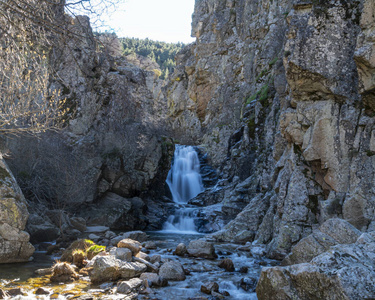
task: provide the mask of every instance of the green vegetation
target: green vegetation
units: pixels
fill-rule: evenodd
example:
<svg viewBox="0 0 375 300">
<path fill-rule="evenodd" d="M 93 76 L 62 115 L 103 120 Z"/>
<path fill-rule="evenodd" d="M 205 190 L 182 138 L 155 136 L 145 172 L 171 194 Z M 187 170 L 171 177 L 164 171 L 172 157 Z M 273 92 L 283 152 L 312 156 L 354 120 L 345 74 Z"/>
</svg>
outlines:
<svg viewBox="0 0 375 300">
<path fill-rule="evenodd" d="M 96 245 L 92 245 L 92 246 L 88 248 L 86 252 L 87 254 L 87 258 L 90 259 L 91 259 L 99 253 L 105 251 L 106 249 L 106 247 L 104 246 Z"/>
<path fill-rule="evenodd" d="M 120 38 L 120 42 L 123 48 L 123 54 L 127 55 L 135 53 L 147 57 L 156 62 L 160 65 L 161 71 L 160 78 L 163 79 L 167 78 L 169 74 L 173 71 L 176 64 L 174 59 L 176 55 L 186 44 L 180 43 L 168 43 L 156 41 L 153 41 L 149 39 L 129 38 Z"/>
<path fill-rule="evenodd" d="M 267 107 L 269 105 L 267 101 L 268 99 L 270 89 L 269 82 L 268 82 L 262 86 L 257 92 L 253 94 L 247 99 L 246 104 L 246 105 L 251 103 L 252 101 L 257 100 L 261 103 L 263 107 Z"/>
<path fill-rule="evenodd" d="M 0 168 L 0 179 L 3 180 L 10 176 L 9 172 L 5 169 L 1 167 Z"/>
</svg>

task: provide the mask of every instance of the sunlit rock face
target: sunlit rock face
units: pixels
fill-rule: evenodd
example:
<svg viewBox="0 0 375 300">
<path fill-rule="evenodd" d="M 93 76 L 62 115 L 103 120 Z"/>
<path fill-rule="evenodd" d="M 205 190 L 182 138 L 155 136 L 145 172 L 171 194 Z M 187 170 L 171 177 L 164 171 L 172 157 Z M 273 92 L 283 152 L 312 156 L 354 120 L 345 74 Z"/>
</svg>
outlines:
<svg viewBox="0 0 375 300">
<path fill-rule="evenodd" d="M 27 261 L 34 252 L 34 247 L 29 242 L 30 235 L 24 231 L 28 215 L 25 199 L 20 189 L 7 165 L 5 163 L 1 156 L 0 159 L 0 264 L 4 263 L 23 262 Z"/>
<path fill-rule="evenodd" d="M 312 233 L 315 227 L 333 217 L 343 218 L 360 230 L 365 231 L 374 228 L 374 160 L 375 148 L 373 128 L 374 120 L 373 95 L 374 91 L 373 34 L 374 3 L 370 1 L 218 1 L 203 0 L 196 2 L 192 25 L 196 42 L 183 50 L 177 57 L 178 67 L 167 86 L 170 123 L 177 138 L 203 145 L 209 154 L 213 164 L 220 167 L 222 188 L 209 195 L 209 190 L 203 194 L 210 204 L 221 203 L 221 214 L 206 210 L 216 229 L 229 221 L 225 217 L 237 210 L 238 216 L 213 237 L 219 240 L 255 241 L 268 244 L 268 256 L 282 258 L 290 252 L 292 245 Z M 245 190 L 239 186 L 246 179 Z"/>
</svg>

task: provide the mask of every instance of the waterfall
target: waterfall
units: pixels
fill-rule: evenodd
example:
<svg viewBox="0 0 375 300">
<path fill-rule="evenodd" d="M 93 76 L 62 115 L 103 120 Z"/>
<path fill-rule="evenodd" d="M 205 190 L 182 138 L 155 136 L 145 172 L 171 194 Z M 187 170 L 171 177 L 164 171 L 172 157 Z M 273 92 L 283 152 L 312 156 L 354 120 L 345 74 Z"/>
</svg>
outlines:
<svg viewBox="0 0 375 300">
<path fill-rule="evenodd" d="M 191 199 L 195 197 L 204 190 L 200 173 L 200 165 L 198 155 L 192 146 L 188 146 L 176 145 L 173 164 L 168 174 L 166 183 L 167 183 L 171 191 L 174 202 L 180 205 L 180 209 L 176 210 L 175 215 L 171 215 L 163 226 L 163 231 L 187 233 L 196 233 L 193 214 L 195 208 L 188 207 L 187 202 Z"/>
</svg>

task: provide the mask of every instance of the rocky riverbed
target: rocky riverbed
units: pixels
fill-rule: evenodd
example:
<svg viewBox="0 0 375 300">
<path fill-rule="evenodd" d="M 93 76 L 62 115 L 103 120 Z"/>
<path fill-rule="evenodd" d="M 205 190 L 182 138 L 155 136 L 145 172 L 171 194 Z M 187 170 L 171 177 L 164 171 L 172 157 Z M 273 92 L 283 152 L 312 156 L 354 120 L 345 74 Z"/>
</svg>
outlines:
<svg viewBox="0 0 375 300">
<path fill-rule="evenodd" d="M 0 272 L 3 279 L 0 284 L 4 298 L 8 296 L 20 299 L 173 299 L 257 299 L 255 289 L 262 266 L 278 264 L 277 262 L 261 257 L 265 250 L 261 247 L 248 245 L 244 246 L 227 243 L 216 243 L 206 242 L 203 235 L 168 234 L 161 232 L 151 232 L 147 234 L 142 232 L 134 232 L 122 234 L 118 234 L 108 231 L 101 233 L 96 233 L 98 245 L 102 237 L 111 235 L 110 246 L 90 260 L 85 261 L 85 268 L 75 268 L 76 278 L 56 280 L 53 273 L 58 263 L 53 266 L 53 256 L 37 253 L 34 262 L 16 265 L 3 265 Z M 67 251 L 64 251 L 60 260 L 67 259 Z"/>
</svg>

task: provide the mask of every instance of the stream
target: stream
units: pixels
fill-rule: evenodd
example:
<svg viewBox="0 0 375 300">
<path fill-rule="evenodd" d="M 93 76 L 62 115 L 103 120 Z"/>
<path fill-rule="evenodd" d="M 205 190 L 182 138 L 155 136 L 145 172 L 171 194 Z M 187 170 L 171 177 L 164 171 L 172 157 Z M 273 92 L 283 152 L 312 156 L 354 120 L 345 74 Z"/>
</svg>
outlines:
<svg viewBox="0 0 375 300">
<path fill-rule="evenodd" d="M 251 252 L 249 248 L 229 243 L 214 243 L 218 258 L 214 260 L 177 256 L 172 253 L 181 242 L 188 246 L 190 241 L 205 237 L 200 233 L 196 231 L 194 212 L 197 208 L 191 205 L 187 204 L 189 200 L 195 197 L 204 190 L 200 173 L 199 156 L 192 146 L 186 146 L 176 145 L 173 164 L 167 178 L 167 182 L 176 205 L 176 209 L 173 215 L 169 216 L 161 231 L 153 232 L 147 232 L 150 241 L 154 241 L 157 247 L 152 250 L 148 250 L 148 256 L 159 255 L 163 261 L 174 260 L 180 262 L 189 274 L 184 281 L 170 281 L 167 287 L 157 288 L 152 287 L 153 294 L 147 295 L 139 295 L 138 299 L 182 300 L 198 297 L 210 297 L 201 299 L 216 299 L 201 293 L 200 288 L 204 282 L 211 281 L 218 283 L 220 292 L 230 293 L 225 299 L 251 300 L 256 299 L 255 288 L 262 266 L 277 264 L 276 262 L 263 258 Z M 77 281 L 68 284 L 48 282 L 50 277 L 37 275 L 33 272 L 38 269 L 51 267 L 56 257 L 49 256 L 42 252 L 35 252 L 33 261 L 28 263 L 0 265 L 0 288 L 8 291 L 13 288 L 22 288 L 23 295 L 16 296 L 11 299 L 126 299 L 123 295 L 111 293 L 115 283 L 104 283 L 100 285 L 92 285 L 88 277 L 82 277 Z M 226 258 L 232 259 L 236 271 L 230 272 L 226 271 L 218 266 L 219 262 Z M 34 294 L 38 287 L 44 287 L 51 293 L 47 296 L 38 296 Z M 89 294 L 92 298 L 83 298 Z"/>
</svg>

